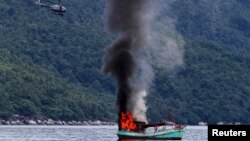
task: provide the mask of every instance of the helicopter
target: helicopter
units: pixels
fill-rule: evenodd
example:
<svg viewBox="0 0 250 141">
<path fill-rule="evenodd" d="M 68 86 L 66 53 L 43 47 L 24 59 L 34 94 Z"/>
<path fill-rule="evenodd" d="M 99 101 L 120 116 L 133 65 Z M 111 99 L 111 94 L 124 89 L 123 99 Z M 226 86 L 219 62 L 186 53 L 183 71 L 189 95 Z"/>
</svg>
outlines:
<svg viewBox="0 0 250 141">
<path fill-rule="evenodd" d="M 56 15 L 60 15 L 63 16 L 67 11 L 66 7 L 65 7 L 60 4 L 61 2 L 62 1 L 58 0 L 58 3 L 53 2 L 46 0 L 37 0 L 36 4 L 42 7 L 45 7 L 50 8 L 52 13 Z"/>
</svg>

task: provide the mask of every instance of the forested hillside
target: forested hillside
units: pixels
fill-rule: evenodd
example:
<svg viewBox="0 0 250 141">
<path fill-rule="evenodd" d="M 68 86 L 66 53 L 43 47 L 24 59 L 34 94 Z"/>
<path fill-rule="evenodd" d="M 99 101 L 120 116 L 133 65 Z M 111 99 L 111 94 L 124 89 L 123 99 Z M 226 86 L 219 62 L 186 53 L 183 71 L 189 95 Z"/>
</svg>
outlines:
<svg viewBox="0 0 250 141">
<path fill-rule="evenodd" d="M 0 118 L 9 118 L 15 114 L 31 117 L 48 117 L 53 119 L 72 120 L 95 119 L 116 121 L 115 102 L 115 81 L 112 77 L 104 75 L 100 70 L 105 47 L 110 44 L 113 36 L 105 32 L 103 17 L 103 13 L 105 5 L 105 0 L 97 0 L 93 1 L 83 0 L 62 1 L 69 11 L 62 17 L 51 14 L 49 10 L 41 8 L 35 5 L 35 0 L 20 1 L 12 0 L 1 0 L 0 5 Z M 215 123 L 220 121 L 233 122 L 250 122 L 250 74 L 250 21 L 250 2 L 234 0 L 176 0 L 171 6 L 171 12 L 175 21 L 176 28 L 185 41 L 185 54 L 184 58 L 185 66 L 176 73 L 171 73 L 156 68 L 155 80 L 147 100 L 148 110 L 147 114 L 150 121 L 158 120 L 166 117 L 166 108 L 172 108 L 178 121 L 191 124 L 196 124 L 200 121 L 206 121 L 210 123 Z M 159 18 L 165 18 L 164 9 Z"/>
<path fill-rule="evenodd" d="M 110 81 L 107 77 L 103 76 L 100 71 L 102 50 L 107 40 L 104 36 L 102 20 L 101 21 L 103 3 L 99 2 L 80 1 L 67 2 L 66 4 L 70 11 L 65 17 L 62 17 L 51 14 L 48 9 L 43 9 L 35 5 L 35 1 L 24 1 L 6 0 L 0 2 L 0 27 L 1 67 L 0 72 L 1 84 L 0 88 L 1 92 L 1 102 L 0 114 L 2 118 L 7 118 L 14 114 L 18 114 L 26 116 L 43 116 L 55 119 L 61 119 L 68 120 L 75 119 L 79 120 L 84 119 L 114 119 L 114 108 L 113 104 L 114 98 L 102 85 L 107 85 L 105 81 Z M 100 12 L 94 12 L 97 8 Z"/>
</svg>

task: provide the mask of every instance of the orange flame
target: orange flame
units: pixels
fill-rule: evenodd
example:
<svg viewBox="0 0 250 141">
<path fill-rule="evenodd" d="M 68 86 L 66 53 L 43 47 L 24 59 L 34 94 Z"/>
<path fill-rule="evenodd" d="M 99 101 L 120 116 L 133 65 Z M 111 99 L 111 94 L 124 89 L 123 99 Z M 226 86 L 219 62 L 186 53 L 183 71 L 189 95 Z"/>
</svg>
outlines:
<svg viewBox="0 0 250 141">
<path fill-rule="evenodd" d="M 136 129 L 137 127 L 136 123 L 134 121 L 132 112 L 129 112 L 125 113 L 121 113 L 121 122 L 120 120 L 121 124 L 121 128 L 127 130 L 128 131 L 132 131 Z"/>
</svg>

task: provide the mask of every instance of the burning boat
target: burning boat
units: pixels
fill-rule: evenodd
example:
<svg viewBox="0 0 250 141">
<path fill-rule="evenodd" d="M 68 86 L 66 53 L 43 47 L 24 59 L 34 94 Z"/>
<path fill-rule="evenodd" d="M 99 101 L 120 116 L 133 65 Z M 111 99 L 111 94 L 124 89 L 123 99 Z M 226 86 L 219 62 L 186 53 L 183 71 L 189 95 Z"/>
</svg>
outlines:
<svg viewBox="0 0 250 141">
<path fill-rule="evenodd" d="M 134 121 L 133 116 L 131 112 L 127 112 L 129 113 L 121 113 L 121 118 L 119 122 L 119 130 L 117 134 L 120 140 L 121 139 L 141 139 L 160 140 L 181 140 L 183 136 L 184 132 L 185 126 L 176 124 L 174 123 L 169 124 L 168 122 L 164 121 L 159 122 L 157 123 L 153 123 L 147 124 L 143 122 L 140 122 Z M 152 129 L 150 131 L 150 128 L 154 128 Z"/>
<path fill-rule="evenodd" d="M 103 62 L 102 70 L 104 73 L 113 75 L 117 81 L 117 92 L 116 105 L 118 113 L 118 124 L 119 128 L 118 135 L 120 139 L 155 139 L 159 140 L 164 139 L 181 139 L 184 131 L 184 126 L 174 124 L 170 127 L 167 122 L 147 123 L 146 113 L 147 109 L 145 99 L 150 86 L 154 78 L 154 74 L 152 65 L 154 65 L 155 61 L 150 61 L 161 57 L 159 56 L 168 56 L 174 51 L 181 55 L 176 55 L 160 59 L 159 63 L 166 62 L 170 62 L 171 66 L 175 66 L 182 65 L 182 61 L 176 61 L 181 63 L 176 63 L 172 60 L 182 60 L 182 53 L 179 53 L 179 49 L 178 42 L 171 38 L 165 40 L 166 35 L 156 36 L 156 31 L 152 32 L 152 23 L 157 12 L 156 12 L 154 7 L 158 5 L 152 0 L 109 0 L 107 4 L 106 17 L 106 24 L 107 28 L 111 33 L 115 33 L 118 37 L 110 46 L 106 47 Z M 158 45 L 165 44 L 162 41 L 167 43 L 165 48 L 171 48 L 166 50 L 171 53 L 157 55 L 158 49 L 152 52 L 153 56 L 147 54 L 153 49 L 156 49 Z M 156 44 L 152 39 L 156 38 L 161 42 Z M 169 34 L 173 32 L 165 32 Z M 153 127 L 153 131 L 149 129 Z M 165 67 L 165 64 L 160 65 Z M 172 52 L 172 46 L 174 48 Z"/>
</svg>

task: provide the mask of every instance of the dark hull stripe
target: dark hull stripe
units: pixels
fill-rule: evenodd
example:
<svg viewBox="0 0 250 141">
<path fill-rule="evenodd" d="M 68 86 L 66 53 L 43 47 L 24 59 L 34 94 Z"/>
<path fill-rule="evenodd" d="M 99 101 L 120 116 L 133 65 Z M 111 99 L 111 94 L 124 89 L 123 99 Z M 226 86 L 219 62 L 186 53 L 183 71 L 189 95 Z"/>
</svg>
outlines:
<svg viewBox="0 0 250 141">
<path fill-rule="evenodd" d="M 164 138 L 150 137 L 142 137 L 128 136 L 118 135 L 119 139 L 143 139 L 158 140 L 180 140 L 183 138 L 179 137 L 172 137 Z"/>
</svg>

